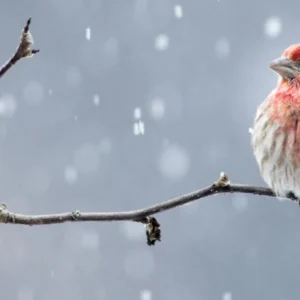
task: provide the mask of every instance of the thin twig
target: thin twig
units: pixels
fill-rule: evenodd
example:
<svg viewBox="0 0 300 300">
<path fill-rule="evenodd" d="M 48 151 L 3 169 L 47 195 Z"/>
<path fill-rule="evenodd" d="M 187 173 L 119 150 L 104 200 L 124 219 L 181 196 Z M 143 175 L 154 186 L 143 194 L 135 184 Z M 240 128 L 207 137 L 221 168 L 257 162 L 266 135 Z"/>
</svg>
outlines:
<svg viewBox="0 0 300 300">
<path fill-rule="evenodd" d="M 241 193 L 277 197 L 271 189 L 264 187 L 249 185 L 235 184 L 231 184 L 227 176 L 223 173 L 221 173 L 220 179 L 212 185 L 190 193 L 141 209 L 131 211 L 113 212 L 84 212 L 76 211 L 63 213 L 40 215 L 27 215 L 15 213 L 8 211 L 5 204 L 0 204 L 0 223 L 20 224 L 32 226 L 35 225 L 41 225 L 58 224 L 68 222 L 97 222 L 120 221 L 131 221 L 143 223 L 145 225 L 148 245 L 154 245 L 156 241 L 160 241 L 161 236 L 160 225 L 152 215 L 160 213 L 206 197 L 220 194 Z"/>
<path fill-rule="evenodd" d="M 11 213 L 10 211 L 10 217 L 7 223 L 21 224 L 26 225 L 40 225 L 55 224 L 69 222 L 96 222 L 119 221 L 126 221 L 133 220 L 131 221 L 141 220 L 148 216 L 172 209 L 197 200 L 206 197 L 219 194 L 238 193 L 242 193 L 258 195 L 262 195 L 274 197 L 274 193 L 268 188 L 256 186 L 236 184 L 233 184 L 227 187 L 218 187 L 213 185 L 166 201 L 144 208 L 132 211 L 112 212 L 76 212 L 71 212 L 54 214 L 40 215 L 26 215 Z"/>
<path fill-rule="evenodd" d="M 135 221 L 144 223 L 145 218 L 161 212 L 169 210 L 197 200 L 203 198 L 213 195 L 235 193 L 242 193 L 275 197 L 274 193 L 271 189 L 263 187 L 248 185 L 235 184 L 221 185 L 220 186 L 218 181 L 217 183 L 199 190 L 147 207 L 138 210 L 117 212 L 82 212 L 78 211 L 72 212 L 54 214 L 38 215 L 25 215 L 16 213 L 8 212 L 5 207 L 3 207 L 3 214 L 7 211 L 7 215 L 2 222 L 8 223 L 28 225 L 42 225 L 55 224 L 69 222 L 96 222 L 119 221 Z"/>
<path fill-rule="evenodd" d="M 33 38 L 29 30 L 29 27 L 31 22 L 31 18 L 29 18 L 24 28 L 23 29 L 19 45 L 14 54 L 0 69 L 0 78 L 15 64 L 21 59 L 27 57 L 31 57 L 35 54 L 39 52 L 41 50 L 31 49 L 31 48 L 34 43 Z"/>
</svg>

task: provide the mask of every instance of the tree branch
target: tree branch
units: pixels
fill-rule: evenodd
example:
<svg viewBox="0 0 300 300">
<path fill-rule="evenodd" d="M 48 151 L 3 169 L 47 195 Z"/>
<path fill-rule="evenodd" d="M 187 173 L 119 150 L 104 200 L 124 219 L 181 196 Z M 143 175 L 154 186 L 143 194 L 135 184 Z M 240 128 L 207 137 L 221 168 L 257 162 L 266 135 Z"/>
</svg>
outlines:
<svg viewBox="0 0 300 300">
<path fill-rule="evenodd" d="M 31 49 L 31 48 L 34 43 L 33 38 L 29 30 L 29 27 L 31 22 L 31 18 L 29 18 L 24 28 L 23 29 L 19 45 L 14 54 L 0 69 L 0 78 L 15 64 L 21 59 L 27 57 L 31 57 L 35 54 L 39 52 L 41 50 Z"/>
<path fill-rule="evenodd" d="M 133 221 L 145 224 L 148 244 L 150 245 L 154 245 L 156 240 L 160 240 L 160 226 L 156 219 L 150 216 L 158 213 L 172 209 L 205 197 L 221 194 L 238 193 L 242 193 L 275 197 L 275 195 L 271 189 L 263 187 L 249 185 L 235 184 L 230 184 L 227 176 L 223 173 L 221 173 L 220 179 L 212 185 L 190 193 L 141 209 L 131 211 L 113 212 L 82 212 L 78 211 L 54 214 L 38 215 L 26 215 L 14 213 L 8 211 L 5 204 L 1 204 L 0 209 L 0 222 L 3 223 L 19 224 L 32 226 L 33 225 L 43 225 L 56 224 L 68 222 L 97 222 L 120 221 Z"/>
</svg>

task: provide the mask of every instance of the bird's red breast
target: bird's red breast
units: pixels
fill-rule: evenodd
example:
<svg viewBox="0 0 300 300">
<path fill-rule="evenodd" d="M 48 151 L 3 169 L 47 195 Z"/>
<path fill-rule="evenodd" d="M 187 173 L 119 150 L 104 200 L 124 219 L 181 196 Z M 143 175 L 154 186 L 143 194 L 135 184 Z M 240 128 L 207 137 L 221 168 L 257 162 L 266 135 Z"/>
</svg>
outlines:
<svg viewBox="0 0 300 300">
<path fill-rule="evenodd" d="M 273 120 L 279 120 L 281 123 L 286 121 L 288 124 L 290 120 L 300 119 L 300 87 L 287 83 L 283 82 L 268 96 L 268 101 L 271 101 L 271 105 L 272 109 L 271 118 Z"/>
</svg>

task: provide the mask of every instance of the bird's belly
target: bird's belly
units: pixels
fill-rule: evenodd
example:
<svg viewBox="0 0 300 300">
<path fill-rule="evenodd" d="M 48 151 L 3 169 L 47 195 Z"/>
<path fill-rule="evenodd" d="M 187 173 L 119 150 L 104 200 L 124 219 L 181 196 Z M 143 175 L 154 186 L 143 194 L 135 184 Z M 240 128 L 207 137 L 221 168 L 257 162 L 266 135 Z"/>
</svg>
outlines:
<svg viewBox="0 0 300 300">
<path fill-rule="evenodd" d="M 281 126 L 279 121 L 271 120 L 268 116 L 266 102 L 258 111 L 256 119 L 254 123 L 252 138 L 252 145 L 255 157 L 259 166 L 262 178 L 273 190 L 278 197 L 285 197 L 289 192 L 293 192 L 295 196 L 300 198 L 300 141 L 299 130 L 287 130 Z"/>
</svg>

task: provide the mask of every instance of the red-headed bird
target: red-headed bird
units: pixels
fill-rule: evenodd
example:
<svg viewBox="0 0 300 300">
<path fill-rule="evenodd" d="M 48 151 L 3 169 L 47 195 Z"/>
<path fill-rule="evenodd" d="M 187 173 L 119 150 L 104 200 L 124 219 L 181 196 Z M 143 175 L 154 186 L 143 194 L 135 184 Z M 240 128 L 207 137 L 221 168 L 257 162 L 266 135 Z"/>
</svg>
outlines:
<svg viewBox="0 0 300 300">
<path fill-rule="evenodd" d="M 271 62 L 270 68 L 277 72 L 280 76 L 277 86 L 268 96 L 264 102 L 259 106 L 254 123 L 252 134 L 252 146 L 256 160 L 259 166 L 261 175 L 264 180 L 275 193 L 279 197 L 288 197 L 299 201 L 300 197 L 300 44 L 295 44 L 287 48 L 283 53 L 281 57 Z"/>
</svg>

